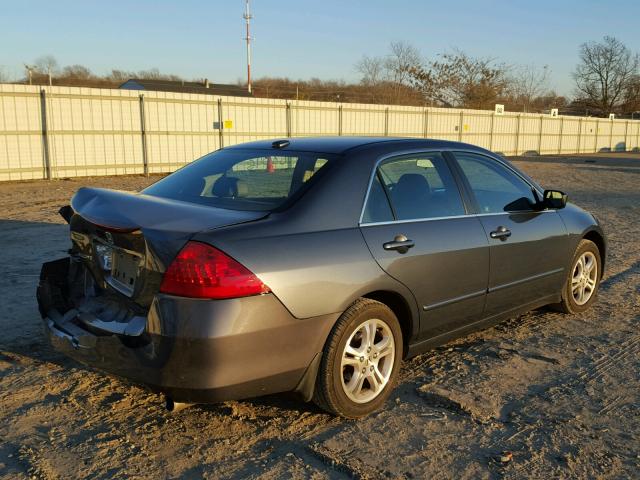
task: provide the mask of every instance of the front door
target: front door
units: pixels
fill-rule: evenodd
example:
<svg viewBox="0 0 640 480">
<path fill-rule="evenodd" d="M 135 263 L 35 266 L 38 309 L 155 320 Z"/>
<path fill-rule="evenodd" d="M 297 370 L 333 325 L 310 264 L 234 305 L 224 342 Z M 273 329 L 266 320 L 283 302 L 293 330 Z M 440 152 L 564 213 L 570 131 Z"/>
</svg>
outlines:
<svg viewBox="0 0 640 480">
<path fill-rule="evenodd" d="M 440 153 L 432 152 L 398 157 L 387 160 L 380 165 L 372 182 L 361 224 L 361 230 L 369 248 L 378 263 L 387 273 L 407 286 L 413 293 L 421 310 L 420 339 L 431 338 L 473 322 L 481 317 L 485 300 L 489 267 L 489 253 L 488 244 L 481 222 L 477 217 L 468 215 L 448 162 Z"/>
<path fill-rule="evenodd" d="M 479 154 L 456 152 L 455 157 L 477 204 L 478 217 L 483 225 L 490 247 L 491 262 L 485 316 L 492 316 L 550 296 L 560 292 L 565 276 L 568 241 L 566 229 L 556 210 L 537 210 L 532 207 L 536 201 L 531 185 L 512 170 L 494 159 Z"/>
</svg>

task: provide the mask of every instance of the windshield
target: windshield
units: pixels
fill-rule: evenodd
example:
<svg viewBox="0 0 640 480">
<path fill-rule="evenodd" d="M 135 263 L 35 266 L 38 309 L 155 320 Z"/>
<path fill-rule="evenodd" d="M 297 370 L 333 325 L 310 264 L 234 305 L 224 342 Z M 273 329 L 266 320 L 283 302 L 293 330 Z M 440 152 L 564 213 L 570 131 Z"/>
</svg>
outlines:
<svg viewBox="0 0 640 480">
<path fill-rule="evenodd" d="M 275 210 L 297 194 L 331 161 L 332 156 L 325 154 L 306 152 L 230 149 L 214 152 L 190 164 L 143 190 L 144 194 L 194 203 L 235 210 L 266 211 Z"/>
</svg>

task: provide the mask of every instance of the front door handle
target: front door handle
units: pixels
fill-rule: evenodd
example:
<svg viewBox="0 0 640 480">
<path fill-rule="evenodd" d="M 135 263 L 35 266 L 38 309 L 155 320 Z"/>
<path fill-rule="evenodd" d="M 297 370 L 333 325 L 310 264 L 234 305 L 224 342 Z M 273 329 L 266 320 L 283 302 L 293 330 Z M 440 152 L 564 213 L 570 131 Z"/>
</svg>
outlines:
<svg viewBox="0 0 640 480">
<path fill-rule="evenodd" d="M 402 254 L 406 253 L 409 249 L 415 246 L 415 243 L 404 235 L 400 234 L 395 236 L 394 240 L 383 244 L 383 248 L 388 251 L 395 250 Z"/>
<path fill-rule="evenodd" d="M 490 232 L 490 237 L 496 239 L 505 240 L 509 237 L 511 236 L 511 231 L 505 227 L 504 226 L 500 226 L 494 231 Z"/>
</svg>

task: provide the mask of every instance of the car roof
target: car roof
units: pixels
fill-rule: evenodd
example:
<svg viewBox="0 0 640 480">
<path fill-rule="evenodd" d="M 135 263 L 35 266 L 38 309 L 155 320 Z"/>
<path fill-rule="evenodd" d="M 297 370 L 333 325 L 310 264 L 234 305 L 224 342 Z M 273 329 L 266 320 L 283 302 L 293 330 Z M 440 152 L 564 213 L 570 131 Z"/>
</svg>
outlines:
<svg viewBox="0 0 640 480">
<path fill-rule="evenodd" d="M 391 137 L 326 136 L 328 137 L 311 137 L 277 138 L 238 144 L 225 148 L 230 149 L 244 149 L 249 148 L 254 149 L 306 151 L 334 154 L 341 154 L 354 149 L 367 146 L 396 143 L 399 147 L 414 148 L 462 148 L 483 151 L 482 148 L 468 144 L 443 140 L 416 138 Z M 285 141 L 290 142 L 284 147 L 278 148 L 273 146 L 274 142 L 282 142 Z"/>
</svg>

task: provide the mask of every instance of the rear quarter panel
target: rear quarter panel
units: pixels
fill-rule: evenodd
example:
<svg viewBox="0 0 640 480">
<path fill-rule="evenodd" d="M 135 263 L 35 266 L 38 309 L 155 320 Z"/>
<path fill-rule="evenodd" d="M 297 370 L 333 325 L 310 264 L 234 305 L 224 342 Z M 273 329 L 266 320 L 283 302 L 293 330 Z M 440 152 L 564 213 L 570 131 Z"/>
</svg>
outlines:
<svg viewBox="0 0 640 480">
<path fill-rule="evenodd" d="M 404 285 L 387 275 L 373 259 L 358 228 L 311 232 L 285 233 L 268 233 L 254 224 L 254 228 L 239 226 L 208 234 L 206 238 L 197 237 L 214 245 L 239 261 L 257 275 L 273 292 L 295 317 L 304 318 L 343 312 L 359 297 L 377 290 L 386 290 L 401 294 L 408 302 L 411 309 L 417 311 L 417 306 L 412 294 Z"/>
</svg>

